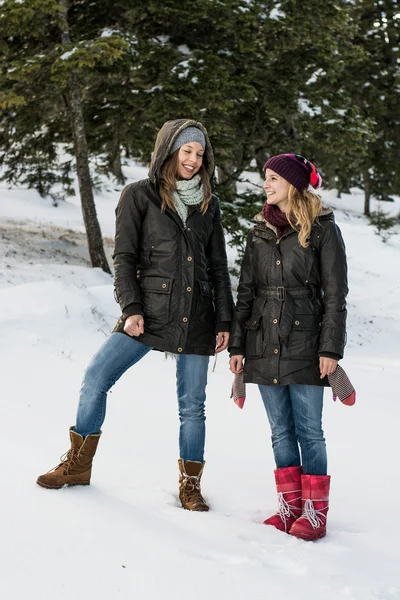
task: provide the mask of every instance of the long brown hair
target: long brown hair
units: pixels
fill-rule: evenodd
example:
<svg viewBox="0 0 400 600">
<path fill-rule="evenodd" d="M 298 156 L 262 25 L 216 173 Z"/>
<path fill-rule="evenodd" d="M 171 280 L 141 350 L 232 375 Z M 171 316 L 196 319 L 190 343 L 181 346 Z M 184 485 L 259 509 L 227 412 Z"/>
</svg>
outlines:
<svg viewBox="0 0 400 600">
<path fill-rule="evenodd" d="M 164 210 L 169 209 L 173 211 L 175 207 L 173 193 L 176 189 L 176 181 L 178 177 L 178 160 L 179 148 L 166 160 L 161 170 L 159 181 L 160 188 L 159 190 L 162 202 L 161 209 Z M 204 192 L 204 198 L 200 206 L 200 209 L 203 214 L 207 211 L 208 205 L 211 199 L 211 182 L 204 163 L 203 162 L 197 174 L 200 176 Z"/>
<path fill-rule="evenodd" d="M 292 185 L 290 185 L 288 195 L 288 202 L 286 208 L 286 216 L 291 226 L 298 231 L 298 237 L 300 245 L 305 248 L 309 245 L 308 240 L 311 232 L 311 228 L 313 224 L 320 215 L 322 211 L 322 200 L 318 195 L 308 190 L 300 191 Z"/>
</svg>

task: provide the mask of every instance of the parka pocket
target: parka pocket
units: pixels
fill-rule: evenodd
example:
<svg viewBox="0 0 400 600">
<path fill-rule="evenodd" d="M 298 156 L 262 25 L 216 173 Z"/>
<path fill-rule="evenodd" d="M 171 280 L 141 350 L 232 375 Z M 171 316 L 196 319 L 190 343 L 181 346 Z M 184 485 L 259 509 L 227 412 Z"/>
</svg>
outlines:
<svg viewBox="0 0 400 600">
<path fill-rule="evenodd" d="M 287 350 L 290 356 L 303 357 L 308 357 L 313 355 L 318 351 L 321 326 L 321 317 L 316 314 L 298 314 L 293 317 L 292 329 L 289 338 Z"/>
<path fill-rule="evenodd" d="M 246 358 L 256 358 L 262 356 L 263 350 L 263 342 L 262 319 L 262 315 L 251 316 L 251 318 L 243 324 L 247 331 L 246 336 Z"/>
<path fill-rule="evenodd" d="M 145 321 L 147 319 L 151 322 L 162 324 L 169 322 L 170 314 L 170 302 L 172 289 L 173 279 L 158 277 L 146 277 L 141 280 L 142 298 L 143 309 Z"/>
<path fill-rule="evenodd" d="M 202 322 L 214 322 L 214 307 L 212 289 L 211 283 L 207 281 L 202 281 L 198 280 L 194 298 L 194 314 L 197 321 Z"/>
<path fill-rule="evenodd" d="M 293 320 L 292 331 L 297 331 L 318 330 L 321 328 L 322 317 L 316 314 L 297 314 L 299 315 L 294 315 Z"/>
</svg>

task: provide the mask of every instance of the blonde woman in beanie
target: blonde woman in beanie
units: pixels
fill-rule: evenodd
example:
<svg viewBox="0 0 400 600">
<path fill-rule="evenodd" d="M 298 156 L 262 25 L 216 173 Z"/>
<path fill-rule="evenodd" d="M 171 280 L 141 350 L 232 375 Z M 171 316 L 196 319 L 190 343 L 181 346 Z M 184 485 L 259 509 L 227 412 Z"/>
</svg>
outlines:
<svg viewBox="0 0 400 600">
<path fill-rule="evenodd" d="M 70 428 L 71 447 L 58 467 L 38 478 L 37 483 L 44 488 L 60 488 L 66 485 L 89 485 L 93 461 L 105 416 L 107 393 L 124 372 L 143 358 L 153 349 L 176 354 L 176 374 L 180 424 L 179 438 L 180 456 L 178 463 L 180 473 L 179 494 L 183 508 L 195 511 L 207 511 L 208 507 L 201 493 L 200 481 L 204 465 L 206 384 L 209 357 L 227 348 L 233 307 L 220 208 L 211 188 L 214 166 L 213 151 L 206 130 L 201 123 L 192 120 L 181 119 L 166 122 L 158 133 L 148 178 L 129 185 L 123 190 L 116 212 L 116 230 L 114 260 L 115 276 L 115 292 L 122 314 L 113 332 L 93 358 L 84 375 L 75 426 Z"/>
<path fill-rule="evenodd" d="M 265 176 L 264 188 L 267 198 L 261 213 L 256 218 L 256 225 L 249 233 L 241 271 L 236 308 L 229 346 L 231 371 L 236 374 L 243 373 L 244 382 L 258 384 L 271 427 L 273 452 L 276 464 L 275 477 L 279 507 L 278 512 L 263 522 L 299 538 L 313 540 L 325 536 L 329 497 L 330 477 L 327 473 L 327 456 L 322 424 L 323 390 L 329 384 L 327 376 L 335 372 L 339 360 L 343 357 L 346 335 L 346 298 L 348 290 L 345 246 L 332 211 L 323 207 L 321 200 L 309 187 L 319 189 L 321 178 L 315 166 L 301 155 L 283 154 L 269 158 L 264 168 Z"/>
</svg>

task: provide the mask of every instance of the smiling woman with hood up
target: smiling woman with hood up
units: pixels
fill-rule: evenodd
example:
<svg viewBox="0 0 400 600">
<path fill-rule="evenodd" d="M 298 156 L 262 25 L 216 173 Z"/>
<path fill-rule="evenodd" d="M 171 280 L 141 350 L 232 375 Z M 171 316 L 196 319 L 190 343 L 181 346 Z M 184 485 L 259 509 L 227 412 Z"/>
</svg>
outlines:
<svg viewBox="0 0 400 600">
<path fill-rule="evenodd" d="M 105 417 L 107 393 L 123 373 L 154 349 L 176 354 L 176 372 L 180 425 L 179 438 L 180 456 L 178 463 L 180 473 L 179 496 L 184 509 L 206 511 L 208 507 L 201 494 L 200 481 L 204 465 L 206 385 L 209 357 L 227 348 L 233 304 L 219 204 L 211 189 L 214 166 L 213 150 L 206 130 L 202 124 L 193 120 L 179 119 L 166 122 L 158 133 L 148 178 L 129 185 L 123 190 L 116 212 L 116 229 L 114 259 L 115 279 L 115 295 L 122 312 L 114 331 L 95 355 L 85 373 L 81 389 L 76 425 L 70 428 L 71 449 L 57 468 L 39 477 L 36 483 L 46 488 L 59 488 L 65 485 L 86 485 L 90 483 L 92 463 Z"/>
</svg>

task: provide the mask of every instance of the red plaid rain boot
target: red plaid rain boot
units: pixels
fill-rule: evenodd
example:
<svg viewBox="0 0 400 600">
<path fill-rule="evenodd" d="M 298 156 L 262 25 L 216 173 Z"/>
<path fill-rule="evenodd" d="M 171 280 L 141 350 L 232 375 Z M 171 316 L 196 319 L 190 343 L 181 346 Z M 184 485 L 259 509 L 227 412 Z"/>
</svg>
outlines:
<svg viewBox="0 0 400 600">
<path fill-rule="evenodd" d="M 321 538 L 326 535 L 326 526 L 327 514 L 329 507 L 329 498 L 330 476 L 306 475 L 301 475 L 302 495 L 302 514 L 292 526 L 289 533 L 294 536 L 309 541 L 313 541 Z"/>
<path fill-rule="evenodd" d="M 271 525 L 280 530 L 289 533 L 293 523 L 301 516 L 301 482 L 302 466 L 282 468 L 274 470 L 278 500 L 278 512 L 264 521 L 264 525 Z"/>
</svg>

